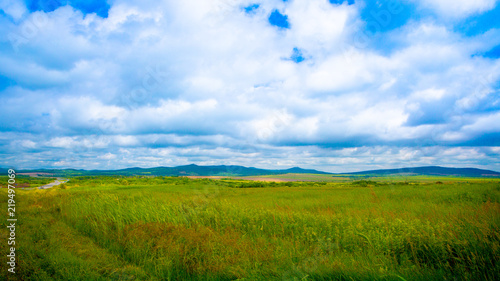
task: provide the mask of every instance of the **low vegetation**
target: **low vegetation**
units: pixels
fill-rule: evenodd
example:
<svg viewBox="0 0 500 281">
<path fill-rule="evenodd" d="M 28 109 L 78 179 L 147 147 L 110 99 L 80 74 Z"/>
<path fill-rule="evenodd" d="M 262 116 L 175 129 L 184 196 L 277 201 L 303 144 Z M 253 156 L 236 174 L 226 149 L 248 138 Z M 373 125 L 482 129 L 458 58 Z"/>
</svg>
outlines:
<svg viewBox="0 0 500 281">
<path fill-rule="evenodd" d="M 54 181 L 54 179 L 53 178 L 43 177 L 31 177 L 23 175 L 19 175 L 16 177 L 16 181 L 15 186 L 20 189 L 25 188 L 31 188 L 41 186 L 49 183 Z M 6 176 L 0 176 L 0 188 L 7 188 L 9 178 Z"/>
<path fill-rule="evenodd" d="M 410 177 L 403 180 L 387 178 L 332 182 L 256 182 L 227 179 L 220 180 L 200 179 L 193 180 L 181 177 L 123 177 L 100 176 L 72 178 L 66 185 L 46 190 L 18 190 L 17 213 L 20 225 L 17 236 L 18 270 L 15 276 L 7 272 L 5 262 L 1 263 L 0 279 L 5 280 L 500 280 L 500 180 L 494 180 Z M 6 223 L 3 219 L 0 226 L 1 241 L 7 237 Z M 0 208 L 7 210 L 7 199 L 1 201 Z M 8 198 L 4 188 L 0 194 L 1 198 Z"/>
</svg>

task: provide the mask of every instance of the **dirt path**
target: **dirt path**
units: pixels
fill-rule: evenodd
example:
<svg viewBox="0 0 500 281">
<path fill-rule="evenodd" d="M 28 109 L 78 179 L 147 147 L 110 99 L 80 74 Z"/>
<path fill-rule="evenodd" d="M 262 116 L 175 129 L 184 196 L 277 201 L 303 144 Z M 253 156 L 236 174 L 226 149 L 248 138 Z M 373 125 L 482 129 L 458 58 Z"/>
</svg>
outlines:
<svg viewBox="0 0 500 281">
<path fill-rule="evenodd" d="M 68 179 L 56 178 L 58 179 L 53 182 L 36 188 L 41 189 L 48 189 L 53 187 L 54 186 L 62 184 L 68 182 L 66 181 L 70 181 Z"/>
</svg>

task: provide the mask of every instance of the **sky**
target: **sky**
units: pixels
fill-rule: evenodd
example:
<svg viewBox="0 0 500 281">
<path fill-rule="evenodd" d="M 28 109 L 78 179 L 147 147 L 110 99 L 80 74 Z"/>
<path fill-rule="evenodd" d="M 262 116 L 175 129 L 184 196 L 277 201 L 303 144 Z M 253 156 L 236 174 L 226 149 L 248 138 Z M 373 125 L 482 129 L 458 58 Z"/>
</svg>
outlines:
<svg viewBox="0 0 500 281">
<path fill-rule="evenodd" d="M 21 169 L 57 168 L 106 169 L 187 165 L 241 165 L 261 168 L 284 169 L 297 166 L 331 172 L 347 172 L 371 169 L 426 166 L 473 167 L 500 171 L 500 0 L 408 0 L 396 1 L 326 0 L 186 0 L 182 1 L 84 0 L 0 0 L 0 166 Z"/>
</svg>

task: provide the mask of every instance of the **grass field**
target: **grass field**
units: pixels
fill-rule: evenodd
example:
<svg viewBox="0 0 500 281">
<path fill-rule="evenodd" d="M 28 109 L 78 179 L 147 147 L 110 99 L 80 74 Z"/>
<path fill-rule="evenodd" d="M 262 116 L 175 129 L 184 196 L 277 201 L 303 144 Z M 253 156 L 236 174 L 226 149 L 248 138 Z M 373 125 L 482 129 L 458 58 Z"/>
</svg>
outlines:
<svg viewBox="0 0 500 281">
<path fill-rule="evenodd" d="M 351 180 L 351 178 L 344 176 L 334 176 L 327 174 L 284 174 L 282 175 L 274 175 L 260 176 L 259 178 L 267 179 L 271 179 L 287 181 L 304 181 L 308 182 L 312 181 L 317 182 L 346 182 Z M 241 177 L 241 179 L 250 178 L 256 178 L 254 177 Z"/>
<path fill-rule="evenodd" d="M 16 177 L 16 184 L 17 188 L 31 188 L 41 186 L 49 183 L 54 181 L 54 179 L 53 178 L 43 177 L 32 177 L 20 175 Z M 5 176 L 0 176 L 0 188 L 6 188 L 8 184 L 7 182 L 9 177 Z"/>
<path fill-rule="evenodd" d="M 402 178 L 386 178 L 357 181 L 342 179 L 337 182 L 260 182 L 159 177 L 153 178 L 81 177 L 72 179 L 63 187 L 46 190 L 16 191 L 18 225 L 16 242 L 18 263 L 16 276 L 8 273 L 4 253 L 1 265 L 0 280 L 500 280 L 500 180 L 418 177 Z M 1 221 L 0 230 L 2 249 L 7 249 L 6 219 Z M 7 211 L 7 191 L 2 188 L 0 209 Z"/>
</svg>

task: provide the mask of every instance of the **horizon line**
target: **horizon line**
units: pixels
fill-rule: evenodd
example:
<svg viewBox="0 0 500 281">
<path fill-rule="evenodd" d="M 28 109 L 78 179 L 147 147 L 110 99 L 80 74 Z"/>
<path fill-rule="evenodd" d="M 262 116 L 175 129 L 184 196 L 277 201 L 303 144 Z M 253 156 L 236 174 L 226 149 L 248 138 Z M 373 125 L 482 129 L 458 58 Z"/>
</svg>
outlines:
<svg viewBox="0 0 500 281">
<path fill-rule="evenodd" d="M 304 168 L 297 166 L 282 169 L 278 169 L 260 168 L 252 166 L 234 165 L 228 165 L 224 164 L 220 165 L 200 165 L 193 163 L 189 164 L 173 166 L 163 166 L 145 167 L 147 168 L 137 166 L 124 168 L 112 169 L 89 169 L 67 168 L 27 168 L 29 169 L 23 168 L 19 169 L 11 167 L 0 167 L 0 169 L 13 169 L 18 171 L 22 171 L 53 170 L 69 170 L 92 171 L 117 171 L 131 169 L 144 169 L 167 168 L 174 168 L 190 166 L 207 167 L 222 167 L 220 166 L 228 167 L 233 166 L 254 169 L 274 171 L 283 171 L 297 168 L 304 170 L 314 170 L 318 172 L 332 174 L 349 174 L 367 172 L 389 170 L 418 169 L 416 168 L 432 168 L 430 167 L 438 168 L 461 169 L 472 169 L 495 172 L 500 174 L 500 171 L 471 167 L 459 167 L 453 166 L 453 167 L 434 165 L 411 167 L 410 166 L 395 168 L 386 168 L 374 169 L 362 170 L 347 172 L 340 173 L 336 172 L 327 172 L 312 168 Z"/>
</svg>

